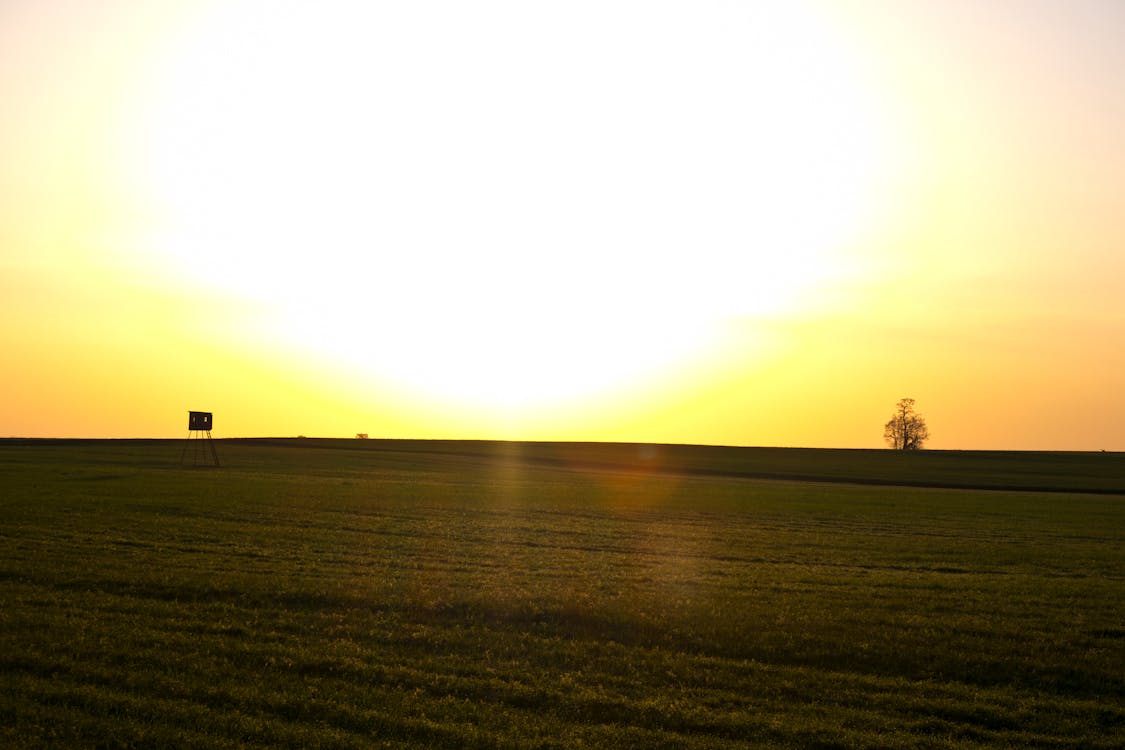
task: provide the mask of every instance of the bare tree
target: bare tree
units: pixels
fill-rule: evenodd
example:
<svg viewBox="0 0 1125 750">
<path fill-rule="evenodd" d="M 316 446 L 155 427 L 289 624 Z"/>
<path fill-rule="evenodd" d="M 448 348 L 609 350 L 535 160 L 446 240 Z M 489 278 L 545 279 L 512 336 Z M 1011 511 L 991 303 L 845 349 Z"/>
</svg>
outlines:
<svg viewBox="0 0 1125 750">
<path fill-rule="evenodd" d="M 896 450 L 917 450 L 922 448 L 924 443 L 930 437 L 924 418 L 914 411 L 914 398 L 903 398 L 898 401 L 894 415 L 885 425 L 884 432 L 884 438 L 890 447 Z"/>
</svg>

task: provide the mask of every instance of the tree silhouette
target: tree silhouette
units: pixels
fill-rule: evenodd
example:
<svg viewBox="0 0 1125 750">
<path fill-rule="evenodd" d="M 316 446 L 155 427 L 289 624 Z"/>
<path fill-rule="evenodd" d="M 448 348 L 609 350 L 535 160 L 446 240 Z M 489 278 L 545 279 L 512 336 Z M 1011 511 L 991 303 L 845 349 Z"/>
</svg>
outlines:
<svg viewBox="0 0 1125 750">
<path fill-rule="evenodd" d="M 922 448 L 924 443 L 930 436 L 924 418 L 914 411 L 914 398 L 903 398 L 898 401 L 894 415 L 885 425 L 884 432 L 884 438 L 890 447 L 896 450 L 917 450 Z"/>
</svg>

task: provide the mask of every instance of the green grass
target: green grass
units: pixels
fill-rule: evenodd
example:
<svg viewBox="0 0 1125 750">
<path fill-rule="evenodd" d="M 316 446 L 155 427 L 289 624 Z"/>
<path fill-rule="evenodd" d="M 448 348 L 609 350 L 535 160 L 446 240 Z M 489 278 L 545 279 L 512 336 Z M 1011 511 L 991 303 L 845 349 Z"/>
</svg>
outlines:
<svg viewBox="0 0 1125 750">
<path fill-rule="evenodd" d="M 0 744 L 23 747 L 959 747 L 1122 747 L 1125 742 L 1125 464 L 1121 454 L 919 453 L 485 442 L 264 440 L 219 442 L 223 470 L 179 469 L 180 444 L 169 441 L 0 441 Z M 1038 491 L 982 490 L 968 487 L 1021 487 Z"/>
</svg>

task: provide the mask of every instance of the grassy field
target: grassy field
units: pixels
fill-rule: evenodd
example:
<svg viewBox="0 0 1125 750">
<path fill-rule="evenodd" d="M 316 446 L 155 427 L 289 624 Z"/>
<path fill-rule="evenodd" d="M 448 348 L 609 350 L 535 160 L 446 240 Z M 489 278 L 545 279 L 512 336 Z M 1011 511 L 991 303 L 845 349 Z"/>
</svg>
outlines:
<svg viewBox="0 0 1125 750">
<path fill-rule="evenodd" d="M 1071 454 L 821 451 L 659 446 L 414 441 L 220 440 L 221 470 L 180 469 L 175 441 L 0 441 L 0 745 L 23 747 L 977 747 L 1108 748 L 1125 746 L 1125 455 Z"/>
</svg>

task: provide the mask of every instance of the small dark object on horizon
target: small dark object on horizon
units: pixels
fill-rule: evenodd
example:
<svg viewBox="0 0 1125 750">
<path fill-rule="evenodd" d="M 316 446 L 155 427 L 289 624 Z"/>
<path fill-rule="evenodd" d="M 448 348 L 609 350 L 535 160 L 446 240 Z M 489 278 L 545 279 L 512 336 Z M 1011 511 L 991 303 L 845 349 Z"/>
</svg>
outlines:
<svg viewBox="0 0 1125 750">
<path fill-rule="evenodd" d="M 909 451 L 920 450 L 929 436 L 928 428 L 924 418 L 914 410 L 915 401 L 911 398 L 901 398 L 897 404 L 894 415 L 884 426 L 884 438 L 890 447 L 896 450 Z"/>
<path fill-rule="evenodd" d="M 188 429 L 191 431 L 209 431 L 213 429 L 213 416 L 211 412 L 189 411 L 189 424 Z"/>
<path fill-rule="evenodd" d="M 213 426 L 213 416 L 212 412 L 189 411 L 188 437 L 181 452 L 180 460 L 181 466 L 186 465 L 186 459 L 190 451 L 192 461 L 190 465 L 197 467 L 206 463 L 217 468 L 221 466 L 211 434 Z M 209 453 L 210 461 L 206 460 Z"/>
</svg>

